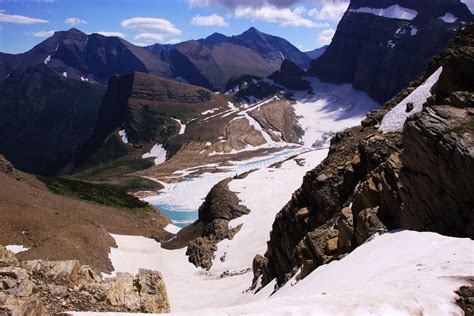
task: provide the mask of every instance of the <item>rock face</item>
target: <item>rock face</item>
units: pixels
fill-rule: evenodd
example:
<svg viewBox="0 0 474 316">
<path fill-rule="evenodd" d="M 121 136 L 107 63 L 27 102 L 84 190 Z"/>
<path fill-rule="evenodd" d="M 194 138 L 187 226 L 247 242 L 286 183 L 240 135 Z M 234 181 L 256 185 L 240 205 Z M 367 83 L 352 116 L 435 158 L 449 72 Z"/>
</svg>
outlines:
<svg viewBox="0 0 474 316">
<path fill-rule="evenodd" d="M 47 261 L 37 260 L 20 262 L 13 253 L 0 246 L 0 312 L 10 315 L 45 315 L 56 314 L 68 311 L 95 311 L 161 313 L 165 313 L 170 311 L 166 290 L 161 274 L 155 271 L 141 269 L 136 276 L 126 273 L 118 273 L 116 277 L 103 279 L 87 266 L 81 266 L 76 260 L 62 261 Z"/>
<path fill-rule="evenodd" d="M 474 81 L 470 72 L 460 71 L 459 76 L 453 76 L 453 69 L 473 69 L 474 25 L 470 23 L 444 51 L 432 59 L 425 73 L 381 109 L 370 113 L 360 126 L 338 134 L 332 139 L 329 155 L 321 164 L 305 176 L 302 187 L 294 193 L 292 200 L 276 215 L 265 256 L 256 256 L 254 267 L 255 283 L 259 278 L 264 286 L 276 277 L 279 286 L 284 283 L 300 269 L 303 278 L 320 265 L 342 257 L 375 234 L 395 229 L 427 230 L 450 236 L 474 238 L 474 230 L 472 226 L 474 201 L 472 196 L 474 181 L 470 175 L 474 172 L 473 114 L 474 110 Z M 410 117 L 405 124 L 403 133 L 382 134 L 379 130 L 380 123 L 386 113 L 429 77 L 439 66 L 443 66 L 443 71 L 422 111 Z"/>
<path fill-rule="evenodd" d="M 472 15 L 466 5 L 457 0 L 422 0 L 418 1 L 402 0 L 352 0 L 338 27 L 332 42 L 323 55 L 312 62 L 308 71 L 310 75 L 318 77 L 322 80 L 337 83 L 352 83 L 356 89 L 364 90 L 375 100 L 382 103 L 390 99 L 419 75 L 425 68 L 430 58 L 446 46 L 448 40 L 455 36 L 462 23 L 471 21 Z M 390 8 L 395 10 L 395 6 L 405 8 L 405 12 L 411 13 L 403 16 L 390 15 Z"/>
<path fill-rule="evenodd" d="M 297 90 L 304 91 L 310 89 L 310 83 L 302 77 L 306 76 L 306 72 L 298 67 L 297 65 L 292 62 L 288 60 L 284 60 L 279 71 L 275 72 L 267 78 L 272 80 L 276 83 L 284 86 L 292 90 Z"/>
<path fill-rule="evenodd" d="M 260 106 L 259 108 L 250 112 L 249 115 L 257 121 L 267 132 L 274 141 L 283 141 L 293 143 L 297 143 L 300 141 L 300 137 L 303 135 L 303 131 L 298 124 L 298 119 L 290 102 L 285 100 L 276 100 L 278 101 L 268 103 Z"/>
<path fill-rule="evenodd" d="M 214 257 L 214 253 L 217 249 L 217 243 L 222 240 L 227 239 L 232 239 L 241 227 L 230 228 L 228 224 L 230 220 L 237 218 L 250 212 L 246 207 L 242 205 L 236 195 L 228 189 L 228 184 L 231 179 L 225 179 L 214 186 L 208 194 L 204 202 L 199 209 L 199 216 L 198 221 L 203 227 L 200 237 L 194 239 L 189 241 L 186 253 L 189 257 L 189 261 L 195 265 L 209 270 L 211 268 Z"/>
<path fill-rule="evenodd" d="M 42 63 L 25 71 L 12 73 L 0 86 L 0 110 L 2 114 L 0 118 L 0 151 L 21 170 L 37 174 L 54 175 L 67 166 L 81 146 L 85 143 L 94 128 L 100 106 L 105 90 L 102 86 L 75 80 L 68 80 Z"/>
</svg>

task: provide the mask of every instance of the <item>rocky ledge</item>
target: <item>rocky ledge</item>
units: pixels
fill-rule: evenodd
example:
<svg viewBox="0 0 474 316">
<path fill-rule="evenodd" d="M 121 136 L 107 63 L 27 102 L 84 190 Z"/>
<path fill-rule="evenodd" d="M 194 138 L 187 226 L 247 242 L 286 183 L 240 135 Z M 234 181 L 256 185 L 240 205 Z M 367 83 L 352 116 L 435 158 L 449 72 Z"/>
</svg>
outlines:
<svg viewBox="0 0 474 316">
<path fill-rule="evenodd" d="M 30 261 L 19 261 L 13 253 L 0 245 L 0 315 L 48 315 L 62 313 L 68 311 L 134 312 L 163 313 L 170 311 L 165 285 L 160 272 L 142 269 L 134 276 L 128 273 L 119 273 L 113 278 L 103 278 L 95 273 L 89 266 L 81 266 L 77 260 L 55 261 L 34 260 Z"/>
<path fill-rule="evenodd" d="M 442 53 L 432 59 L 425 73 L 381 109 L 368 114 L 361 125 L 336 135 L 332 140 L 328 157 L 317 167 L 306 174 L 302 187 L 295 192 L 291 200 L 277 215 L 273 225 L 265 256 L 257 255 L 254 260 L 254 285 L 259 284 L 265 285 L 276 278 L 279 287 L 301 270 L 299 277 L 303 278 L 319 266 L 341 258 L 369 239 L 373 235 L 395 229 L 406 229 L 437 232 L 449 236 L 474 238 L 473 218 L 474 164 L 474 78 L 472 72 L 474 68 L 474 24 L 469 24 L 460 34 Z M 401 101 L 441 66 L 443 70 L 422 111 L 410 117 L 405 124 L 402 133 L 383 134 L 379 129 L 381 121 L 387 112 Z"/>
<path fill-rule="evenodd" d="M 212 266 L 212 262 L 215 256 L 214 253 L 217 249 L 217 243 L 225 239 L 232 239 L 240 229 L 240 225 L 233 228 L 229 227 L 229 222 L 233 219 L 237 218 L 250 212 L 250 210 L 241 204 L 235 193 L 229 190 L 228 185 L 232 178 L 227 178 L 215 185 L 207 195 L 204 202 L 199 209 L 199 215 L 198 220 L 189 226 L 181 230 L 175 238 L 163 244 L 164 248 L 174 249 L 187 246 L 186 254 L 189 258 L 189 261 L 197 267 L 209 270 Z M 220 258 L 222 261 L 226 258 Z"/>
</svg>

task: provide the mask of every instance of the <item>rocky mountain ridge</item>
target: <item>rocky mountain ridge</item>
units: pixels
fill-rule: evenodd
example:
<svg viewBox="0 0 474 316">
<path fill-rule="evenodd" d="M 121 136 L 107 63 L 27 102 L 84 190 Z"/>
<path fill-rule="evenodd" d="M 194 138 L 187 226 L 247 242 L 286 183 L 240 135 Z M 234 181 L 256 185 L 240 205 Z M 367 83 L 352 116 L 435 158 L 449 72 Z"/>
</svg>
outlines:
<svg viewBox="0 0 474 316">
<path fill-rule="evenodd" d="M 451 236 L 473 238 L 472 221 L 472 179 L 464 176 L 473 172 L 472 116 L 474 79 L 470 70 L 453 74 L 456 69 L 473 69 L 474 25 L 470 24 L 464 28 L 446 49 L 432 59 L 426 72 L 381 109 L 368 114 L 362 125 L 338 134 L 332 139 L 329 156 L 316 168 L 307 174 L 300 189 L 295 192 L 291 201 L 280 211 L 275 220 L 265 256 L 258 255 L 254 261 L 254 282 L 261 281 L 264 286 L 276 277 L 278 285 L 282 285 L 300 270 L 302 278 L 321 265 L 340 258 L 364 242 L 374 234 L 396 229 L 428 230 Z M 406 122 L 403 132 L 383 134 L 379 129 L 384 116 L 396 105 L 409 95 L 442 65 L 443 70 L 421 113 L 414 115 Z M 407 104 L 407 113 L 413 109 Z"/>
<path fill-rule="evenodd" d="M 431 57 L 447 45 L 448 40 L 452 38 L 463 24 L 472 21 L 472 15 L 466 5 L 458 0 L 437 0 L 409 1 L 387 0 L 382 1 L 368 0 L 352 0 L 348 9 L 339 23 L 336 33 L 331 43 L 323 55 L 311 63 L 308 73 L 319 78 L 324 81 L 336 83 L 351 83 L 357 89 L 365 91 L 375 100 L 382 103 L 392 98 L 424 70 Z"/>
<path fill-rule="evenodd" d="M 189 41 L 181 43 L 175 45 L 178 51 L 187 56 L 191 61 L 211 83 L 215 89 L 223 90 L 228 82 L 233 77 L 238 77 L 244 75 L 250 75 L 260 77 L 265 77 L 278 70 L 283 60 L 288 59 L 295 63 L 301 68 L 306 69 L 308 66 L 310 58 L 284 39 L 274 36 L 266 34 L 252 27 L 240 35 L 230 37 L 217 33 L 211 35 L 205 39 Z"/>
</svg>

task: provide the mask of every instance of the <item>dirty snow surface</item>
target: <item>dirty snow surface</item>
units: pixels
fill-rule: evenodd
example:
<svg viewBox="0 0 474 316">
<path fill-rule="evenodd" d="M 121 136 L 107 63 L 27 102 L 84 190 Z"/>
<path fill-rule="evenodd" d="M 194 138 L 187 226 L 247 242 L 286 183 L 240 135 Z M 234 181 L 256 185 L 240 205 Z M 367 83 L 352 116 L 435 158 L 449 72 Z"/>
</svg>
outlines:
<svg viewBox="0 0 474 316">
<path fill-rule="evenodd" d="M 457 295 L 453 292 L 463 285 L 468 284 L 468 278 L 472 276 L 474 242 L 470 239 L 452 238 L 429 232 L 394 231 L 375 238 L 359 247 L 343 259 L 319 267 L 304 279 L 298 282 L 291 280 L 273 295 L 269 296 L 272 290 L 272 283 L 255 295 L 244 290 L 249 285 L 250 275 L 245 274 L 221 278 L 193 267 L 187 261 L 183 250 L 164 250 L 153 240 L 142 237 L 113 235 L 119 248 L 112 248 L 110 257 L 117 272 L 137 273 L 139 266 L 162 271 L 169 292 L 172 314 L 183 315 L 356 315 L 464 315 L 455 302 Z M 86 313 L 92 315 L 97 313 Z"/>
<path fill-rule="evenodd" d="M 412 115 L 421 112 L 423 108 L 423 105 L 431 94 L 431 90 L 438 80 L 442 72 L 443 68 L 441 67 L 436 71 L 422 84 L 384 116 L 379 130 L 384 133 L 395 132 L 402 132 L 404 124 L 407 118 Z M 410 112 L 406 112 L 408 103 L 412 103 L 414 107 Z"/>
<path fill-rule="evenodd" d="M 379 108 L 379 104 L 371 99 L 365 92 L 356 90 L 349 84 L 340 85 L 320 82 L 317 78 L 305 78 L 310 81 L 315 95 L 309 95 L 305 93 L 295 93 L 296 104 L 294 106 L 295 112 L 299 119 L 299 124 L 305 132 L 302 139 L 305 146 L 317 148 L 328 147 L 330 138 L 336 133 L 345 129 L 359 124 L 369 111 Z"/>
</svg>

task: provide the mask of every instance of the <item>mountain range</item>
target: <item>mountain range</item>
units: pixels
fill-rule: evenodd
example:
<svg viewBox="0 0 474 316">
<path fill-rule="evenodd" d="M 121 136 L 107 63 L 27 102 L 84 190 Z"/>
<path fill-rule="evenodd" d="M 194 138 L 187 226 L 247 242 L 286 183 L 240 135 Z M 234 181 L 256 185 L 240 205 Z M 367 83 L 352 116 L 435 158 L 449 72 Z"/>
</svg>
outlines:
<svg viewBox="0 0 474 316">
<path fill-rule="evenodd" d="M 330 45 L 303 53 L 286 40 L 251 28 L 237 36 L 215 33 L 205 38 L 169 45 L 136 46 L 119 37 L 86 34 L 75 28 L 57 33 L 23 54 L 0 54 L 0 246 L 0 274 L 0 313 L 41 315 L 69 311 L 183 312 L 191 314 L 298 313 L 335 314 L 346 313 L 459 314 L 472 312 L 472 271 L 473 201 L 474 25 L 470 11 L 460 0 L 351 0 Z"/>
</svg>

